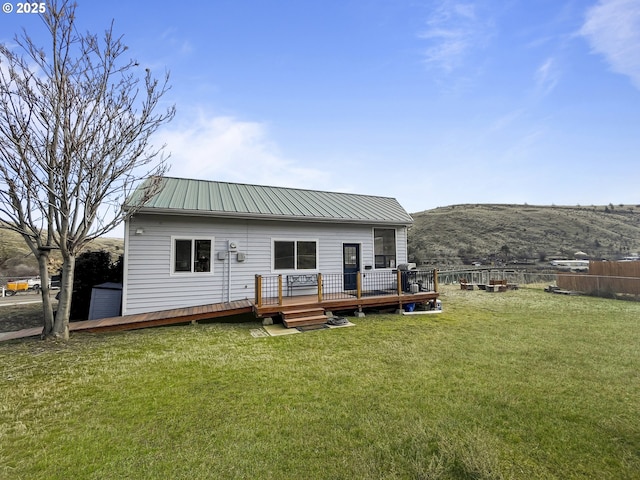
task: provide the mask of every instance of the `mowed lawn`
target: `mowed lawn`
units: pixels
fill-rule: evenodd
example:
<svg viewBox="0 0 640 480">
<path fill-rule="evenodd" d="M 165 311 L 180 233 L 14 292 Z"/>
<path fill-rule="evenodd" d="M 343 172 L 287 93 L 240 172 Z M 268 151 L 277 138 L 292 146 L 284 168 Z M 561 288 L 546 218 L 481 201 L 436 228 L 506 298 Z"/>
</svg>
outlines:
<svg viewBox="0 0 640 480">
<path fill-rule="evenodd" d="M 67 344 L 29 340 L 0 344 L 0 479 L 491 479 L 640 479 L 640 303 L 547 294 L 539 288 L 492 294 L 481 291 L 465 292 L 445 287 L 442 314 L 413 316 L 374 315 L 352 320 L 357 326 L 277 337 L 254 338 L 249 333 L 258 323 L 216 323 L 162 328 L 111 334 L 75 334 Z"/>
</svg>

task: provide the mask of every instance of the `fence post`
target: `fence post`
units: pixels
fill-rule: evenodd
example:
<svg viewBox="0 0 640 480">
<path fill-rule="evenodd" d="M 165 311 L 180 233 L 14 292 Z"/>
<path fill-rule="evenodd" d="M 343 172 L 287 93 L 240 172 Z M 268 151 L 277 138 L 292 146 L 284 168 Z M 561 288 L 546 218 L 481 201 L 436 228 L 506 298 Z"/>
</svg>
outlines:
<svg viewBox="0 0 640 480">
<path fill-rule="evenodd" d="M 361 298 L 362 290 L 362 274 L 361 272 L 357 272 L 356 275 L 357 293 L 356 298 L 359 299 Z"/>
<path fill-rule="evenodd" d="M 438 284 L 438 269 L 434 269 L 433 272 L 433 284 L 434 292 L 438 292 L 439 285 Z"/>
<path fill-rule="evenodd" d="M 317 285 L 318 303 L 321 303 L 323 300 L 323 289 L 322 274 L 318 272 L 317 277 Z"/>
<path fill-rule="evenodd" d="M 282 284 L 283 286 L 283 281 L 282 274 L 281 274 L 279 275 L 278 276 L 278 305 L 280 305 L 280 307 L 283 303 L 283 295 L 282 291 L 283 289 Z"/>
<path fill-rule="evenodd" d="M 402 272 L 399 270 L 397 270 L 397 295 L 400 296 L 402 292 Z"/>
</svg>

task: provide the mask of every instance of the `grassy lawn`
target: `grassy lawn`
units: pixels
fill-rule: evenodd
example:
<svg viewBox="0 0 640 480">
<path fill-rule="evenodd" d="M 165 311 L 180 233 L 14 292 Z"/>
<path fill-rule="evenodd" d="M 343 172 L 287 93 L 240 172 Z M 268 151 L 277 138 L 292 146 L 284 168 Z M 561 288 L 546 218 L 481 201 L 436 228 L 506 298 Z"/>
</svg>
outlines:
<svg viewBox="0 0 640 480">
<path fill-rule="evenodd" d="M 12 305 L 0 307 L 0 332 L 15 331 L 28 328 L 43 326 L 43 305 L 39 302 L 35 303 L 15 306 Z M 33 298 L 37 300 L 37 297 Z"/>
<path fill-rule="evenodd" d="M 537 289 L 494 294 L 447 289 L 443 296 L 444 314 L 416 316 L 374 315 L 354 320 L 355 327 L 256 339 L 249 334 L 255 323 L 181 326 L 112 334 L 75 334 L 67 344 L 29 340 L 0 344 L 0 479 L 149 479 L 249 478 L 254 479 L 427 479 L 640 478 L 640 303 L 547 294 Z"/>
<path fill-rule="evenodd" d="M 17 301 L 24 301 L 35 302 L 18 305 L 5 304 L 0 306 L 0 332 L 5 332 L 43 326 L 43 309 L 41 301 L 41 294 L 28 292 L 30 293 L 20 293 L 15 296 L 3 299 L 5 302 L 10 303 Z M 57 306 L 57 301 L 54 296 L 58 293 L 58 289 L 51 292 L 51 298 L 55 309 Z"/>
</svg>

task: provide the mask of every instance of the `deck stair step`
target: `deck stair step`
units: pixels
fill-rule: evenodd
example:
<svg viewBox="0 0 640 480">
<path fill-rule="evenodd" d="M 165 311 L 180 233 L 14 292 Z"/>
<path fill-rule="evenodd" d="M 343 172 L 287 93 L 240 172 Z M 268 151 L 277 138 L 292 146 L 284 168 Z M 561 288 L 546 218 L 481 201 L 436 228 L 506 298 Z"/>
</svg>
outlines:
<svg viewBox="0 0 640 480">
<path fill-rule="evenodd" d="M 324 308 L 318 307 L 311 307 L 307 308 L 303 308 L 291 310 L 284 310 L 281 312 L 284 317 L 292 319 L 294 318 L 305 317 L 313 315 L 323 315 L 325 312 Z"/>
<path fill-rule="evenodd" d="M 304 326 L 318 325 L 326 323 L 328 317 L 326 316 L 323 308 L 308 308 L 310 309 L 290 310 L 281 312 L 284 325 L 289 328 Z"/>
</svg>

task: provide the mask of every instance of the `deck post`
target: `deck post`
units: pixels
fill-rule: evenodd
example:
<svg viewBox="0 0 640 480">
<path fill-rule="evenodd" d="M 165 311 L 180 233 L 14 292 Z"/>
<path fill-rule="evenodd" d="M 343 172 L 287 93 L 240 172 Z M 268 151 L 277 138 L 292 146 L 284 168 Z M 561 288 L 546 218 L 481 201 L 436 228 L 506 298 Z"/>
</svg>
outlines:
<svg viewBox="0 0 640 480">
<path fill-rule="evenodd" d="M 282 306 L 283 302 L 283 281 L 282 274 L 281 274 L 279 275 L 278 276 L 278 305 Z"/>
<path fill-rule="evenodd" d="M 402 272 L 399 270 L 397 270 L 397 285 L 398 305 L 398 309 L 395 313 L 401 313 L 402 311 Z"/>
<path fill-rule="evenodd" d="M 262 306 L 262 277 L 259 275 L 255 275 L 255 292 L 256 304 L 259 308 L 260 307 Z"/>
<path fill-rule="evenodd" d="M 362 274 L 361 272 L 357 272 L 356 281 L 357 290 L 357 294 L 356 298 L 359 299 L 361 298 L 362 294 Z"/>
<path fill-rule="evenodd" d="M 438 269 L 434 269 L 433 272 L 433 282 L 434 292 L 438 292 L 439 285 L 438 284 Z"/>
<path fill-rule="evenodd" d="M 322 288 L 323 290 L 322 281 L 322 274 L 318 272 L 317 277 L 317 285 L 318 299 L 318 303 L 322 303 L 323 299 L 323 295 Z"/>
</svg>

